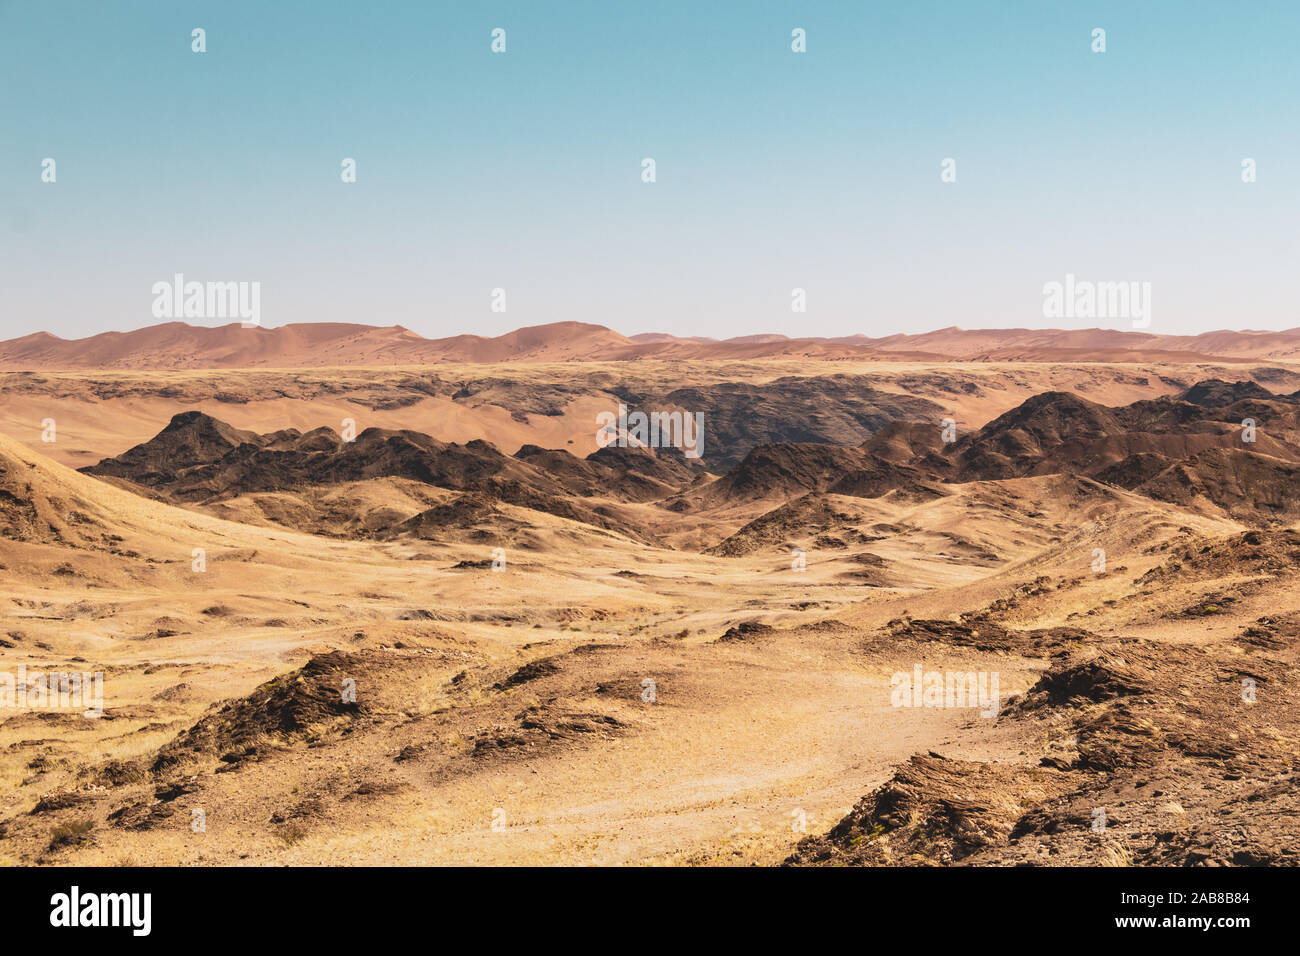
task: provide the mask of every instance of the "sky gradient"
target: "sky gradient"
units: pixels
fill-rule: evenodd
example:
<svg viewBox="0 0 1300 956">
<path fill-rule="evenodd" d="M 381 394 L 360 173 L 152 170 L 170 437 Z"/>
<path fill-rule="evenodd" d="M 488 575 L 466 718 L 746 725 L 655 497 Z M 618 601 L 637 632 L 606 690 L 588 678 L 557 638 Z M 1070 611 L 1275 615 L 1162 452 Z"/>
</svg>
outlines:
<svg viewBox="0 0 1300 956">
<path fill-rule="evenodd" d="M 47 330 L 66 338 L 153 324 L 151 285 L 178 272 L 193 280 L 261 282 L 263 325 L 338 320 L 404 326 L 424 335 L 485 334 L 567 319 L 605 324 L 624 333 L 878 335 L 946 327 L 1129 327 L 1125 321 L 1045 320 L 1042 285 L 1065 278 L 1152 283 L 1152 333 L 1300 326 L 1294 283 L 1300 252 L 1300 3 L 943 2 L 549 3 L 81 2 L 0 2 L 0 338 Z M 357 159 L 358 183 L 340 182 L 342 158 Z M 807 289 L 807 314 L 790 311 L 793 287 Z M 492 28 L 507 30 L 507 53 L 490 52 Z M 807 30 L 807 53 L 790 52 L 792 28 Z M 1092 28 L 1107 29 L 1107 53 L 1091 52 Z M 641 158 L 656 159 L 657 183 L 641 182 Z M 957 183 L 939 181 L 944 157 L 957 160 Z M 1258 182 L 1241 182 L 1242 158 L 1257 160 Z M 206 29 L 207 53 L 191 53 L 192 28 Z M 57 160 L 57 183 L 41 183 L 43 158 Z M 495 287 L 507 290 L 507 312 L 489 310 Z"/>
</svg>

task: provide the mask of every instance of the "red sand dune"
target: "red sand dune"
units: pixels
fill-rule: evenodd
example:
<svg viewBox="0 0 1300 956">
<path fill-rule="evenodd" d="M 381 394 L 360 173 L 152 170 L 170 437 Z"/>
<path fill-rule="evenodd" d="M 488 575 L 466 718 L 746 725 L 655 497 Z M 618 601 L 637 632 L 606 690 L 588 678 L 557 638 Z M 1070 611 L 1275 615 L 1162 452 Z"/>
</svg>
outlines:
<svg viewBox="0 0 1300 956">
<path fill-rule="evenodd" d="M 1277 332 L 1216 331 L 1192 337 L 1109 330 L 960 329 L 952 327 L 915 335 L 900 334 L 877 338 L 858 335 L 835 338 L 791 338 L 774 334 L 756 334 L 721 340 L 650 333 L 627 337 L 603 326 L 569 321 L 524 328 L 496 337 L 465 335 L 430 340 L 402 327 L 339 323 L 291 324 L 275 328 L 244 328 L 235 323 L 213 328 L 170 322 L 123 333 L 113 332 L 68 341 L 43 332 L 0 342 L 0 368 L 9 370 L 279 367 L 414 365 L 442 362 L 549 362 L 654 359 L 679 360 L 746 360 L 772 358 L 836 360 L 930 361 L 943 360 L 1052 362 L 1247 361 L 1300 359 L 1300 328 Z"/>
</svg>

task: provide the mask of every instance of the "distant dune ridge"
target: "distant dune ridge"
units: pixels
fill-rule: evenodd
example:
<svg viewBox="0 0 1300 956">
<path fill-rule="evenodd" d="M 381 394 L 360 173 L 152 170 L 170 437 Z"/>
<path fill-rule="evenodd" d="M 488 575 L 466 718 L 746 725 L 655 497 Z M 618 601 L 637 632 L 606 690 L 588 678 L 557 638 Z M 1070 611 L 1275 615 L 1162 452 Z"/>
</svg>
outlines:
<svg viewBox="0 0 1300 956">
<path fill-rule="evenodd" d="M 1300 328 L 1281 331 L 1218 331 L 1189 336 L 1106 330 L 1003 329 L 965 330 L 953 327 L 912 335 L 789 338 L 778 334 L 756 334 L 721 340 L 653 333 L 625 336 L 604 326 L 577 322 L 562 322 L 522 328 L 495 338 L 466 334 L 436 339 L 425 338 L 401 326 L 375 326 L 351 323 L 296 323 L 273 328 L 246 328 L 237 323 L 211 327 L 169 322 L 128 332 L 110 332 L 71 341 L 43 332 L 0 342 L 0 370 L 272 368 L 519 362 L 622 361 L 641 359 L 694 360 L 746 360 L 770 358 L 801 358 L 826 360 L 1100 362 L 1295 360 L 1300 354 Z"/>
</svg>

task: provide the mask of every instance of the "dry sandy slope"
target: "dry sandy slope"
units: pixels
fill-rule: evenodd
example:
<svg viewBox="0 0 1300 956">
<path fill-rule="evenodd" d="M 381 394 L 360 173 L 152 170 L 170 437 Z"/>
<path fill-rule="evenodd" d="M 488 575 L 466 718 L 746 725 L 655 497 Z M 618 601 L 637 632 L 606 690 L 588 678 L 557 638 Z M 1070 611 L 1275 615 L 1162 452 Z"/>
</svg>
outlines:
<svg viewBox="0 0 1300 956">
<path fill-rule="evenodd" d="M 743 856 L 779 857 L 799 835 L 781 820 L 801 806 L 815 823 L 845 810 L 862 775 L 878 774 L 957 717 L 926 713 L 911 727 L 882 720 L 882 678 L 829 638 L 824 654 L 798 641 L 781 641 L 763 653 L 709 644 L 736 618 L 734 607 L 711 600 L 720 583 L 754 611 L 810 593 L 788 577 L 783 595 L 722 560 L 643 549 L 558 519 L 544 519 L 532 552 L 512 552 L 506 573 L 452 567 L 489 556 L 483 547 L 325 542 L 290 532 L 229 523 L 142 499 L 69 471 L 4 438 L 0 445 L 7 473 L 19 472 L 31 495 L 62 515 L 76 509 L 80 548 L 41 540 L 3 542 L 0 555 L 7 579 L 4 665 L 105 671 L 105 719 L 20 712 L 0 725 L 9 790 L 4 808 L 9 859 L 91 862 L 310 858 L 324 862 L 340 851 L 358 859 L 579 860 L 592 840 L 606 845 L 597 858 L 609 862 L 723 854 L 731 831 L 755 819 L 773 831 Z M 402 696 L 401 716 L 323 753 L 296 751 L 232 775 L 209 775 L 203 792 L 212 825 L 202 841 L 183 827 L 143 832 L 105 824 L 125 796 L 85 780 L 87 766 L 146 757 L 220 700 L 238 695 L 330 648 L 414 657 L 385 676 L 387 692 Z M 410 771 L 384 811 L 345 802 L 308 836 L 287 846 L 271 817 L 301 801 L 296 795 L 392 777 L 404 721 L 430 721 L 426 740 L 457 756 L 460 736 L 511 722 L 529 698 L 490 687 L 530 658 L 594 640 L 615 644 L 600 679 L 634 682 L 617 745 L 589 758 L 578 744 L 524 763 L 489 761 L 449 776 Z M 50 833 L 66 818 L 97 820 L 93 845 L 46 856 Z M 497 805 L 521 825 L 504 839 L 486 827 Z M 29 811 L 44 794 L 77 793 L 65 810 Z M 640 701 L 642 675 L 660 677 L 658 703 Z M 394 856 L 375 837 L 393 833 L 409 844 Z M 207 549 L 207 571 L 191 571 L 190 548 Z M 464 695 L 448 682 L 467 669 L 475 682 Z M 573 695 L 591 697 L 581 668 Z M 614 575 L 634 568 L 640 579 Z"/>
<path fill-rule="evenodd" d="M 3 665 L 105 671 L 107 714 L 101 719 L 21 712 L 0 723 L 6 778 L 4 850 L 13 862 L 330 861 L 365 861 L 774 862 L 794 846 L 796 810 L 816 829 L 844 812 L 858 793 L 910 753 L 945 740 L 970 712 L 893 710 L 887 680 L 900 665 L 863 657 L 858 629 L 800 627 L 848 605 L 862 588 L 840 580 L 857 566 L 829 554 L 796 576 L 781 553 L 731 560 L 647 548 L 557 519 L 542 518 L 528 550 L 512 550 L 506 573 L 453 566 L 489 557 L 483 546 L 328 542 L 281 530 L 242 526 L 147 501 L 56 465 L 6 439 L 0 446 L 8 472 L 21 471 L 35 498 L 77 509 L 81 548 L 40 540 L 4 541 L 0 555 L 7 579 Z M 285 740 L 227 774 L 202 766 L 183 807 L 201 806 L 210 814 L 207 834 L 191 834 L 184 814 L 137 829 L 124 823 L 159 782 L 103 776 L 103 766 L 147 762 L 216 702 L 249 694 L 260 683 L 332 650 L 343 651 L 377 714 L 352 734 Z M 477 742 L 518 734 L 529 707 L 541 709 L 542 723 L 598 714 L 617 720 L 609 734 L 576 732 L 474 754 Z M 496 686 L 525 663 L 595 642 L 608 648 L 566 658 L 559 672 L 503 690 Z M 57 827 L 84 820 L 94 823 L 90 843 L 54 850 L 47 846 Z M 738 642 L 715 642 L 728 626 L 760 617 L 784 629 Z M 1027 685 L 1037 665 L 1003 665 L 1005 687 Z M 190 571 L 190 548 L 207 548 L 207 571 Z M 657 702 L 641 700 L 644 679 L 657 680 Z M 506 834 L 490 829 L 495 808 L 506 812 Z M 919 543 L 912 556 L 919 568 L 936 560 Z M 423 748 L 421 759 L 394 760 L 406 747 Z"/>
<path fill-rule="evenodd" d="M 1041 654 L 891 638 L 890 621 L 988 613 L 1012 628 L 1081 627 L 1101 641 L 1132 633 L 1165 645 L 1229 640 L 1262 613 L 1300 608 L 1293 591 L 1225 568 L 1151 584 L 1144 577 L 1179 552 L 1241 533 L 1242 525 L 1065 476 L 968 483 L 930 501 L 813 496 L 773 540 L 737 558 L 652 547 L 562 519 L 502 506 L 517 530 L 435 540 L 339 541 L 234 522 L 149 501 L 64 467 L 9 438 L 0 438 L 8 532 L 0 545 L 6 592 L 0 599 L 0 666 L 104 671 L 107 713 L 101 720 L 38 712 L 0 713 L 0 772 L 10 784 L 0 804 L 0 855 L 14 863 L 393 862 L 768 863 L 781 861 L 804 834 L 794 827 L 802 810 L 810 833 L 822 832 L 915 752 L 1032 767 L 1044 753 L 1035 728 L 952 709 L 892 708 L 890 675 L 913 668 L 998 672 L 1003 696 L 1026 689 L 1050 663 Z M 870 368 L 883 389 L 943 391 L 964 380 L 963 415 L 986 418 L 1045 386 L 1073 385 L 1116 402 L 1176 389 L 1159 378 L 1205 377 L 1204 371 L 1037 366 Z M 30 384 L 4 414 L 30 417 L 60 401 L 60 447 L 124 449 L 124 430 L 181 410 L 140 376 L 109 376 L 113 397 L 92 399 L 105 377 L 68 375 Z M 303 396 L 268 398 L 263 378 L 175 374 L 163 387 L 250 390 L 249 402 L 220 402 L 222 418 L 257 430 L 322 424 L 311 416 L 357 408 L 312 394 L 316 380 L 285 381 Z M 716 543 L 773 502 L 662 519 L 666 539 L 695 548 Z M 380 481 L 319 492 L 419 508 L 418 490 Z M 535 386 L 559 379 L 560 369 L 491 369 Z M 372 399 L 394 385 L 367 372 L 344 383 Z M 505 405 L 470 406 L 475 427 L 494 430 Z M 761 379 L 794 372 L 757 366 L 707 373 Z M 1223 587 L 1234 591 L 1210 617 L 1187 617 Z M 419 421 L 421 403 L 374 412 Z M 579 426 L 581 415 L 568 408 L 547 426 Z M 506 548 L 506 571 L 490 570 L 493 546 Z M 342 680 L 356 680 L 356 706 L 341 701 Z M 791 570 L 793 545 L 806 550 L 807 571 Z M 191 570 L 192 548 L 207 550 L 206 571 Z M 206 833 L 190 830 L 193 809 L 207 813 Z M 1107 572 L 1091 570 L 1097 547 L 1107 551 Z M 233 517 L 252 514 L 239 499 L 222 507 Z M 730 632 L 747 621 L 773 628 Z M 447 415 L 465 406 L 448 396 Z"/>
</svg>

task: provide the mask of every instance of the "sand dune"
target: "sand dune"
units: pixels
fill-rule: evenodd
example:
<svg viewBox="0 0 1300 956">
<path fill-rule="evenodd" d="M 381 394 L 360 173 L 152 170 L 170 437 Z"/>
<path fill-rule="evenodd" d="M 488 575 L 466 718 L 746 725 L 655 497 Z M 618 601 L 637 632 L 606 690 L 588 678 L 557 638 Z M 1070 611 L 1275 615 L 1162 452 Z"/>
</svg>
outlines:
<svg viewBox="0 0 1300 956">
<path fill-rule="evenodd" d="M 900 334 L 883 337 L 793 338 L 775 334 L 748 335 L 722 340 L 654 333 L 625 336 L 603 326 L 568 321 L 524 328 L 496 337 L 462 335 L 430 340 L 402 327 L 338 323 L 290 324 L 278 327 L 199 326 L 170 322 L 125 333 L 114 332 L 68 341 L 43 332 L 0 343 L 0 370 L 271 368 L 394 366 L 455 362 L 467 363 L 664 360 L 743 361 L 780 359 L 884 361 L 1121 362 L 1292 361 L 1300 356 L 1300 328 L 1278 332 L 1219 331 L 1190 336 L 1107 330 L 1008 329 L 964 330 L 954 327 L 921 334 Z"/>
</svg>

